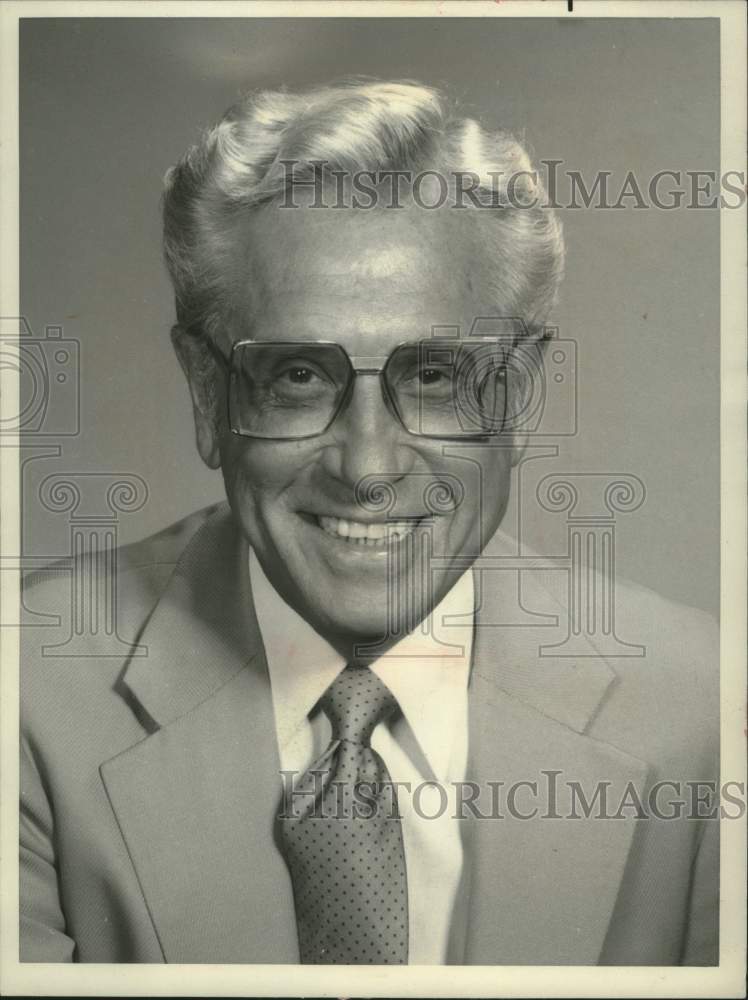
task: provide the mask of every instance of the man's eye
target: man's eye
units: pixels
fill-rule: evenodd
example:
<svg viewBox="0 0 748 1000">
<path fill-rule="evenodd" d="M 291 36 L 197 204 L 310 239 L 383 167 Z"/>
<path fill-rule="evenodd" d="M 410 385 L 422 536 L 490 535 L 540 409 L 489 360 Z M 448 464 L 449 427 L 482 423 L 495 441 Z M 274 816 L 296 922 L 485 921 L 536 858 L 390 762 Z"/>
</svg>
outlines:
<svg viewBox="0 0 748 1000">
<path fill-rule="evenodd" d="M 297 385 L 307 385 L 319 376 L 308 368 L 297 366 L 286 370 L 280 377 Z"/>
<path fill-rule="evenodd" d="M 453 373 L 450 369 L 432 366 L 418 369 L 407 381 L 414 390 L 437 392 L 448 392 L 451 388 L 453 381 Z"/>
<path fill-rule="evenodd" d="M 420 383 L 426 386 L 445 384 L 449 382 L 449 375 L 445 371 L 433 368 L 428 368 L 418 372 L 418 379 Z"/>
<path fill-rule="evenodd" d="M 279 368 L 266 383 L 266 389 L 279 400 L 293 401 L 308 401 L 328 396 L 334 389 L 328 377 L 314 367 L 301 363 L 289 363 Z"/>
</svg>

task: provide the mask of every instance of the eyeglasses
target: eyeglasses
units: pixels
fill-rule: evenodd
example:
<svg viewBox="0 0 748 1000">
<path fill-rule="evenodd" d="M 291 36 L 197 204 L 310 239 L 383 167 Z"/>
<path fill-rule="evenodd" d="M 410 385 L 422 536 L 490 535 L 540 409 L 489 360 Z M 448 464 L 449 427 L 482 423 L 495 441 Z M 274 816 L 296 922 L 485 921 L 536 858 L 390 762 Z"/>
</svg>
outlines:
<svg viewBox="0 0 748 1000">
<path fill-rule="evenodd" d="M 234 343 L 229 364 L 229 421 L 232 432 L 242 436 L 271 440 L 300 440 L 323 435 L 349 404 L 356 376 L 377 376 L 380 380 L 384 404 L 409 434 L 431 438 L 481 438 L 500 433 L 505 423 L 507 400 L 506 340 L 499 337 L 473 337 L 461 340 L 435 339 L 398 344 L 387 357 L 350 356 L 340 344 L 320 341 L 285 342 L 245 340 Z"/>
</svg>

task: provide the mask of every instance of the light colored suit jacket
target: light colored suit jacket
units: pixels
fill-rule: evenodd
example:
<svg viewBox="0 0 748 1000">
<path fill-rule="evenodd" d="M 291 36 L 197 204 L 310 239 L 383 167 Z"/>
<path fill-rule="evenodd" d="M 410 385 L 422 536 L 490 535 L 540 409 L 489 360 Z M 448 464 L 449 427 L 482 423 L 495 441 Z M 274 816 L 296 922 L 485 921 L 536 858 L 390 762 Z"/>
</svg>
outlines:
<svg viewBox="0 0 748 1000">
<path fill-rule="evenodd" d="M 57 615 L 61 626 L 23 629 L 22 678 L 21 957 L 24 961 L 298 963 L 292 886 L 273 833 L 280 791 L 278 758 L 267 670 L 249 588 L 246 547 L 225 504 L 192 516 L 145 542 L 119 550 L 116 576 L 119 635 L 138 644 L 123 657 L 58 657 L 50 647 L 70 633 L 70 580 L 54 569 L 38 576 L 25 596 L 26 606 L 38 614 Z M 618 585 L 618 621 L 621 636 L 646 647 L 646 657 L 603 659 L 594 648 L 574 659 L 538 655 L 566 626 L 564 601 L 553 594 L 564 573 L 523 570 L 521 578 L 491 566 L 477 573 L 479 599 L 470 689 L 470 779 L 480 786 L 480 813 L 489 813 L 488 782 L 538 781 L 542 790 L 548 771 L 559 771 L 557 813 L 569 813 L 567 782 L 578 781 L 588 795 L 599 782 L 608 782 L 611 801 L 634 787 L 643 802 L 654 782 L 718 779 L 718 656 L 712 619 L 639 588 Z M 455 964 L 713 964 L 717 962 L 718 822 L 694 819 L 618 818 L 513 819 L 502 806 L 503 817 L 462 820 L 466 861 L 448 957 Z M 501 627 L 518 602 L 542 624 Z M 510 542 L 499 533 L 489 546 L 488 557 L 514 553 Z M 529 813 L 532 802 L 519 791 L 516 808 Z M 548 628 L 555 609 L 559 629 Z"/>
</svg>

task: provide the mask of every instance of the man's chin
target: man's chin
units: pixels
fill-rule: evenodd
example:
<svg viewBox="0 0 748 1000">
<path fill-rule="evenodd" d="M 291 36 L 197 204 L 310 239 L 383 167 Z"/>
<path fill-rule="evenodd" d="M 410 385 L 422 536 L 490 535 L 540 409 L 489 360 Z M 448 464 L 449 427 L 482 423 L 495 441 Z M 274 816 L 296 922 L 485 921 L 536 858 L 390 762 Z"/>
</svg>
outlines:
<svg viewBox="0 0 748 1000">
<path fill-rule="evenodd" d="M 297 608 L 302 617 L 306 618 L 320 634 L 338 648 L 343 644 L 347 649 L 354 645 L 381 646 L 383 651 L 417 627 L 430 611 L 428 596 L 407 583 L 407 578 L 396 585 L 388 584 L 386 580 L 369 580 L 363 585 L 357 586 L 353 580 L 343 584 L 339 577 L 336 585 L 328 588 L 320 585 L 322 581 L 318 580 L 313 592 L 301 593 Z"/>
<path fill-rule="evenodd" d="M 370 607 L 367 613 L 344 616 L 326 617 L 322 630 L 323 637 L 348 659 L 375 659 L 382 655 L 409 631 L 407 624 L 401 623 L 394 619 L 388 621 L 386 615 L 372 616 Z"/>
<path fill-rule="evenodd" d="M 301 534 L 286 534 L 286 540 L 293 539 L 296 544 L 276 547 L 275 564 L 284 567 L 285 590 L 297 612 L 329 641 L 342 640 L 347 646 L 353 641 L 361 643 L 388 643 L 414 629 L 430 610 L 432 596 L 427 593 L 428 585 L 441 584 L 423 570 L 423 560 L 419 556 L 419 545 L 424 543 L 418 528 L 409 536 L 391 539 L 386 547 L 332 537 L 318 527 L 306 523 Z"/>
</svg>

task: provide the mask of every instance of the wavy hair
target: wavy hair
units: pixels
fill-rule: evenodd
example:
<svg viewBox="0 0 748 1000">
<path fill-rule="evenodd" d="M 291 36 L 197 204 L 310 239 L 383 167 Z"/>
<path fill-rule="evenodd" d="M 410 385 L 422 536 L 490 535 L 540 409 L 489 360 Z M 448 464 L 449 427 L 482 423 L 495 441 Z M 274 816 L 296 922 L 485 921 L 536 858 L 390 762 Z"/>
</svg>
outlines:
<svg viewBox="0 0 748 1000">
<path fill-rule="evenodd" d="M 478 178 L 477 196 L 499 197 L 493 209 L 473 211 L 481 233 L 479 266 L 490 282 L 489 294 L 500 316 L 521 316 L 529 331 L 537 332 L 552 310 L 563 271 L 564 249 L 560 224 L 553 210 L 542 206 L 544 190 L 530 175 L 533 169 L 528 153 L 511 134 L 486 130 L 473 118 L 461 116 L 455 105 L 437 90 L 411 81 L 389 82 L 354 79 L 297 93 L 283 89 L 251 93 L 230 108 L 166 174 L 163 202 L 165 260 L 174 286 L 178 320 L 187 328 L 212 336 L 228 309 L 227 278 L 235 264 L 235 226 L 239 219 L 261 206 L 281 198 L 289 184 L 288 171 L 283 161 L 293 161 L 311 170 L 316 162 L 325 161 L 327 169 L 346 172 L 435 171 L 450 177 L 470 173 Z M 534 195 L 538 207 L 518 207 L 506 199 L 508 181 L 519 176 L 528 203 Z"/>
</svg>

